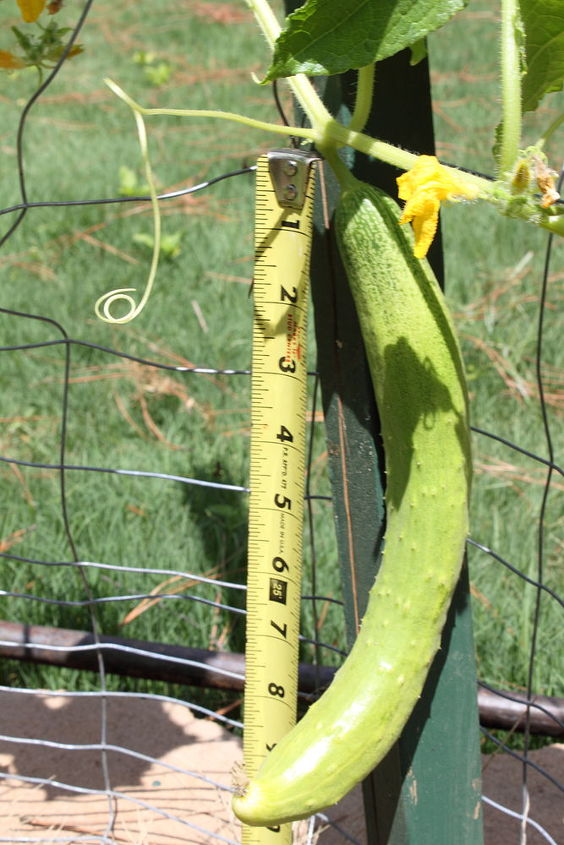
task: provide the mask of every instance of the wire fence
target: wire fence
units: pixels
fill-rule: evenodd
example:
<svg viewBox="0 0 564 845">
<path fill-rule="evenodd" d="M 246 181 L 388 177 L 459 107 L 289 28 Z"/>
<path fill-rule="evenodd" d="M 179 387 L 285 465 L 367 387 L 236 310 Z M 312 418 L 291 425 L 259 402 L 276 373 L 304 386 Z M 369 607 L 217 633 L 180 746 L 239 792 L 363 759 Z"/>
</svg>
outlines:
<svg viewBox="0 0 564 845">
<path fill-rule="evenodd" d="M 215 379 L 237 409 L 241 392 L 248 392 L 249 370 L 189 364 L 184 351 L 173 350 L 166 356 L 137 355 L 70 335 L 62 321 L 44 315 L 0 307 L 3 393 L 20 384 L 21 410 L 0 411 L 5 434 L 2 438 L 3 496 L 10 511 L 10 477 L 17 478 L 23 497 L 31 501 L 46 479 L 57 483 L 58 502 L 36 505 L 37 525 L 16 527 L 0 539 L 4 568 L 0 652 L 7 664 L 0 689 L 4 728 L 0 736 L 3 820 L 0 829 L 1 842 L 239 842 L 239 831 L 230 811 L 231 771 L 240 756 L 241 721 L 238 715 L 244 678 L 243 647 L 245 572 L 229 578 L 230 566 L 202 571 L 200 560 L 189 566 L 167 566 L 167 550 L 157 557 L 153 547 L 136 547 L 137 563 L 105 560 L 102 552 L 84 557 L 86 523 L 78 525 L 72 511 L 77 495 L 89 496 L 85 512 L 105 507 L 103 519 L 110 519 L 106 500 L 129 502 L 133 483 L 148 501 L 161 497 L 170 508 L 166 490 L 182 490 L 186 502 L 204 490 L 203 511 L 226 518 L 228 542 L 244 540 L 247 486 L 223 481 L 220 465 L 214 478 L 163 471 L 157 465 L 123 468 L 111 461 L 105 466 L 68 461 L 82 429 L 99 425 L 72 397 L 97 366 L 106 372 L 115 364 L 139 367 L 144 374 L 174 375 L 183 398 L 198 391 L 187 385 Z M 502 691 L 482 682 L 478 693 L 484 735 L 513 758 L 520 775 L 513 808 L 484 795 L 484 804 L 502 818 L 514 818 L 534 842 L 557 842 L 531 811 L 531 780 L 544 781 L 562 793 L 564 786 L 548 766 L 539 764 L 531 748 L 532 735 L 564 736 L 563 702 L 537 695 L 535 684 L 544 601 L 564 607 L 563 598 L 545 582 L 546 509 L 555 480 L 564 474 L 556 459 L 543 379 L 543 331 L 548 302 L 547 282 L 553 255 L 549 237 L 538 309 L 536 368 L 539 403 L 545 434 L 545 454 L 539 455 L 494 433 L 474 427 L 475 438 L 497 440 L 510 452 L 526 456 L 544 470 L 543 494 L 536 526 L 536 564 L 526 572 L 482 538 L 468 540 L 473 550 L 534 588 L 533 622 L 528 637 L 527 689 Z M 323 638 L 323 618 L 332 613 L 337 631 L 343 624 L 340 597 L 322 591 L 316 544 L 319 518 L 330 522 L 330 496 L 315 470 L 320 458 L 321 418 L 317 406 L 317 375 L 311 371 L 308 448 L 306 582 L 313 588 L 302 597 L 305 624 L 302 639 L 309 661 L 300 667 L 300 700 L 303 707 L 326 686 L 344 654 L 337 636 Z M 23 139 L 29 113 L 63 67 L 66 52 L 22 109 L 16 141 L 20 202 L 0 211 L 9 222 L 0 244 L 4 248 L 25 217 L 38 208 L 150 202 L 146 195 L 35 203 L 28 197 Z M 37 401 L 29 408 L 29 397 L 39 380 L 58 396 L 58 413 L 50 423 L 51 438 L 41 446 L 45 459 L 25 459 L 5 450 L 11 427 L 45 411 Z M 340 808 L 301 824 L 295 834 L 298 842 L 363 842 L 362 822 L 348 808 Z M 153 638 L 136 640 L 106 630 L 106 606 L 126 606 L 126 618 L 151 610 Z M 215 182 L 253 172 L 247 165 L 194 186 L 160 195 L 160 203 L 212 188 Z M 159 640 L 163 615 L 176 614 L 185 633 L 175 644 Z M 41 689 L 22 682 L 33 664 L 42 664 L 53 672 Z M 37 534 L 37 556 L 19 556 L 14 546 L 29 532 Z M 491 728 L 523 731 L 522 750 L 516 751 Z M 93 3 L 87 1 L 65 51 L 76 41 Z M 144 420 L 158 437 L 158 428 L 145 406 Z M 71 600 L 61 587 L 72 582 L 76 594 Z M 27 574 L 23 590 L 20 585 L 19 570 Z M 108 455 L 119 453 L 119 444 L 112 444 Z M 66 549 L 65 554 L 48 554 L 50 549 Z M 107 409 L 99 407 L 101 428 Z M 103 531 L 96 538 L 105 550 Z"/>
</svg>

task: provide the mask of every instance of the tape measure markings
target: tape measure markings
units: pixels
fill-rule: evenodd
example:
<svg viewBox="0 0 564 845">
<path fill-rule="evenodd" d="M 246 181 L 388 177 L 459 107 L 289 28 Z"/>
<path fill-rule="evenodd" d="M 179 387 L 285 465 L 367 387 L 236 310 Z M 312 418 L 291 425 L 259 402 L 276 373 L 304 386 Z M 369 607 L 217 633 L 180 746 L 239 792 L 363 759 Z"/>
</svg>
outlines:
<svg viewBox="0 0 564 845">
<path fill-rule="evenodd" d="M 252 777 L 269 751 L 295 723 L 297 693 L 302 543 L 305 479 L 305 421 L 307 382 L 306 352 L 309 269 L 313 205 L 313 155 L 293 150 L 275 151 L 258 159 L 256 178 L 255 250 L 251 436 L 247 617 L 244 754 L 247 774 Z M 243 828 L 244 845 L 290 845 L 291 825 L 270 828 Z"/>
</svg>

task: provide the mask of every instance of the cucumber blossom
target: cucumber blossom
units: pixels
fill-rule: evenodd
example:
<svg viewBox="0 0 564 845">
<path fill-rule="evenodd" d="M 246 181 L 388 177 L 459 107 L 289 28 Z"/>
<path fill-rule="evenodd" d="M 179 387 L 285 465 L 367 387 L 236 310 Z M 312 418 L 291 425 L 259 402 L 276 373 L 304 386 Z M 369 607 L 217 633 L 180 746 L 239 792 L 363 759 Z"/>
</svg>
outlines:
<svg viewBox="0 0 564 845">
<path fill-rule="evenodd" d="M 327 691 L 296 726 L 268 755 L 255 777 L 233 801 L 234 812 L 246 824 L 268 826 L 306 817 L 337 802 L 378 764 L 398 738 L 422 690 L 431 663 L 440 643 L 441 633 L 462 563 L 466 536 L 471 463 L 466 388 L 458 344 L 440 288 L 427 262 L 414 258 L 410 231 L 399 225 L 400 209 L 385 193 L 349 177 L 341 195 L 335 217 L 337 240 L 359 317 L 381 423 L 386 465 L 386 530 L 383 557 L 360 630 L 352 650 Z"/>
</svg>

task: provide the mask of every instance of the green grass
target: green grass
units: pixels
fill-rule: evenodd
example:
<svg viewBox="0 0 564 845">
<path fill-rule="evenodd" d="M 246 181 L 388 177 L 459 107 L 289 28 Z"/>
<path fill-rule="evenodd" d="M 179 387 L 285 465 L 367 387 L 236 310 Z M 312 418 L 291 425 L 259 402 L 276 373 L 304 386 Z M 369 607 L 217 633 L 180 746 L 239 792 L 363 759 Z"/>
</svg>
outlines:
<svg viewBox="0 0 564 845">
<path fill-rule="evenodd" d="M 146 204 L 32 210 L 0 254 L 3 307 L 40 314 L 61 322 L 70 336 L 167 363 L 236 368 L 249 367 L 251 314 L 248 283 L 252 275 L 253 177 L 242 176 L 180 201 L 162 203 L 164 235 L 180 235 L 180 255 L 162 263 L 152 297 L 142 315 L 129 326 L 111 327 L 96 320 L 92 305 L 101 294 L 115 287 L 144 287 L 150 254 L 135 236 L 152 234 L 150 210 Z M 25 134 L 26 179 L 30 201 L 116 196 L 126 165 L 142 185 L 143 173 L 132 115 L 102 83 L 109 75 L 144 105 L 239 110 L 263 119 L 277 120 L 269 89 L 254 85 L 251 75 L 264 69 L 267 52 L 242 4 L 209 3 L 218 20 L 205 18 L 206 5 L 193 2 L 118 4 L 98 0 L 81 36 L 86 52 L 72 61 L 31 112 Z M 89 349 L 72 347 L 67 463 L 145 470 L 246 485 L 248 468 L 249 383 L 246 377 L 186 375 L 152 369 Z M 469 377 L 473 423 L 546 455 L 534 374 L 535 335 L 545 236 L 531 227 L 503 219 L 481 205 L 448 208 L 443 215 L 448 297 L 456 316 Z M 158 480 L 92 473 L 67 473 L 69 521 L 81 560 L 207 573 L 240 583 L 245 582 L 247 498 Z M 496 27 L 491 3 L 475 2 L 460 18 L 430 39 L 438 151 L 445 160 L 492 172 L 490 149 L 497 116 Z M 476 438 L 472 533 L 534 578 L 538 520 L 544 473 L 539 465 L 492 441 Z M 24 461 L 57 462 L 65 349 L 54 346 L 2 355 L 0 451 Z M 521 689 L 526 682 L 533 590 L 481 553 L 469 550 L 479 675 L 493 685 Z M 229 123 L 161 117 L 148 120 L 151 160 L 161 190 L 178 188 L 241 166 L 281 140 Z M 15 555 L 50 560 L 70 559 L 61 517 L 57 473 L 1 466 L 1 540 Z M 189 645 L 242 651 L 245 637 L 241 620 L 201 604 L 178 599 L 160 601 L 125 625 L 121 624 L 139 602 L 100 605 L 97 611 L 103 632 Z M 27 72 L 4 79 L 0 105 L 0 166 L 3 207 L 18 201 L 14 132 L 23 105 L 34 89 L 35 77 Z M 551 379 L 549 408 L 557 456 L 562 451 L 562 356 L 557 309 L 563 293 L 558 247 L 553 265 L 543 354 Z M 3 561 L 3 582 L 15 590 L 68 600 L 84 599 L 82 583 L 67 570 Z M 562 694 L 561 619 L 555 602 L 543 597 L 535 690 L 545 694 Z M 340 596 L 330 504 L 314 502 L 318 594 Z M 66 627 L 90 628 L 89 612 L 3 598 L 0 615 L 7 619 Z M 0 676 L 15 684 L 78 688 L 98 683 L 92 676 L 10 662 Z M 557 500 L 563 483 L 556 477 L 546 518 L 546 584 L 562 593 L 562 519 Z M 167 576 L 90 572 L 91 589 L 98 596 L 151 591 Z M 49 325 L 0 315 L 2 345 L 56 340 L 61 336 Z M 320 608 L 320 636 L 333 646 L 344 644 L 341 610 L 329 604 Z M 134 55 L 143 49 L 170 64 L 170 79 L 156 88 Z M 328 493 L 322 425 L 316 422 L 313 492 Z M 241 606 L 241 592 L 198 586 L 191 593 Z M 0 49 L 10 49 L 8 27 L 16 6 L 1 4 Z M 562 105 L 562 96 L 551 96 L 536 125 L 547 126 Z M 110 688 L 160 689 L 158 685 L 109 677 Z M 304 632 L 311 637 L 314 621 L 310 606 L 304 612 Z M 535 121 L 526 119 L 529 141 L 535 137 Z M 310 557 L 303 592 L 311 591 Z M 0 232 L 5 231 L 12 217 L 0 217 Z M 219 704 L 225 697 L 215 693 L 205 699 Z M 304 647 L 303 659 L 313 659 L 313 649 Z"/>
<path fill-rule="evenodd" d="M 162 263 L 151 303 L 134 324 L 115 328 L 97 321 L 92 305 L 103 292 L 118 287 L 144 287 L 150 254 L 135 238 L 153 232 L 149 205 L 32 210 L 2 252 L 3 307 L 40 314 L 61 322 L 70 336 L 164 363 L 248 369 L 250 353 L 254 178 L 244 176 L 218 184 L 205 193 L 163 204 L 163 234 L 180 235 L 180 255 Z M 259 72 L 267 54 L 247 13 L 232 5 L 207 7 L 236 15 L 234 22 L 210 23 L 195 4 L 168 3 L 168 14 L 147 4 L 142 12 L 97 2 L 81 37 L 86 52 L 71 63 L 32 112 L 25 132 L 26 178 L 30 200 L 57 200 L 118 195 L 125 165 L 141 185 L 144 179 L 133 117 L 101 82 L 108 74 L 144 104 L 241 109 L 270 120 L 277 119 L 270 91 L 255 86 L 250 74 Z M 66 461 L 70 464 L 145 470 L 241 485 L 248 484 L 249 377 L 183 375 L 149 368 L 83 347 L 72 346 Z M 81 560 L 195 572 L 238 583 L 245 583 L 247 496 L 156 480 L 83 472 L 67 474 L 67 503 L 72 534 Z M 63 346 L 4 354 L 1 453 L 29 461 L 57 463 L 64 367 Z M 165 118 L 149 120 L 149 143 L 153 167 L 161 190 L 187 186 L 254 161 L 273 139 L 226 123 Z M 238 651 L 245 649 L 242 617 L 179 598 L 159 601 L 124 624 L 127 614 L 144 609 L 139 601 L 101 604 L 96 611 L 101 631 L 135 638 Z M 15 555 L 45 560 L 68 560 L 70 554 L 62 520 L 57 472 L 14 470 L 1 466 L 2 499 L 11 503 L 0 518 L 0 537 Z M 4 561 L 4 582 L 13 590 L 71 602 L 85 599 L 81 578 L 67 569 Z M 35 77 L 27 72 L 7 79 L 2 109 L 3 205 L 18 201 L 14 136 L 22 105 L 34 89 Z M 90 629 L 89 610 L 4 598 L 1 617 L 21 622 Z M 91 674 L 8 662 L 0 670 L 9 683 L 33 686 L 87 688 L 100 682 Z M 89 570 L 90 589 L 98 597 L 149 592 L 166 582 L 166 575 L 133 575 Z M 318 579 L 320 593 L 336 593 L 334 553 L 329 504 L 315 504 L 318 551 L 323 563 Z M 3 345 L 61 339 L 51 325 L 0 316 Z M 169 82 L 155 89 L 134 57 L 138 50 L 152 51 L 172 67 Z M 196 584 L 187 593 L 241 607 L 244 601 L 242 592 Z M 162 690 L 161 684 L 108 677 L 109 688 Z M 183 690 L 183 695 L 222 705 L 227 695 Z M 323 461 L 316 470 L 315 491 L 328 493 Z M 327 619 L 335 619 L 331 643 L 339 641 L 340 617 L 332 606 Z M 13 22 L 2 5 L 1 33 Z M 4 232 L 11 218 L 3 217 L 0 226 Z M 325 448 L 319 437 L 316 455 Z"/>
</svg>

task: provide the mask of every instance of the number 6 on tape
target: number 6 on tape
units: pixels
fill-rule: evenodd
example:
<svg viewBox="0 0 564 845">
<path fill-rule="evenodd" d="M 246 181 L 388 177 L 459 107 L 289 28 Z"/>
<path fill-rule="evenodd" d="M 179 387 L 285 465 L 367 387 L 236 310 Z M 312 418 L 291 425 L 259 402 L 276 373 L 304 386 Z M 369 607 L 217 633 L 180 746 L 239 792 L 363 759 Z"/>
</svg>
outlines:
<svg viewBox="0 0 564 845">
<path fill-rule="evenodd" d="M 252 394 L 248 568 L 244 757 L 246 774 L 252 778 L 266 755 L 295 723 L 297 690 L 305 455 L 305 424 L 307 381 L 307 316 L 315 167 L 316 155 L 295 150 L 276 150 L 258 158 L 256 175 L 255 258 L 253 300 Z M 291 841 L 291 825 L 268 828 L 243 828 L 244 845 L 288 845 Z"/>
</svg>

